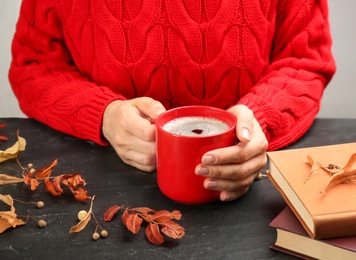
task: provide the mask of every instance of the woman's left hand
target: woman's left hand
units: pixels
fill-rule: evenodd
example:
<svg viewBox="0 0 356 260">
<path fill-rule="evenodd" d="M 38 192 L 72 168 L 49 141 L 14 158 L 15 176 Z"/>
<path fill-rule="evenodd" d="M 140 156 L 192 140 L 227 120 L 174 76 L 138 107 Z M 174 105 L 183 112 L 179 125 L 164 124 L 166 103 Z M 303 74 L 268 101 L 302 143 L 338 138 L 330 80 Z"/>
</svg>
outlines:
<svg viewBox="0 0 356 260">
<path fill-rule="evenodd" d="M 221 191 L 220 198 L 223 201 L 230 201 L 238 198 L 245 194 L 256 177 L 267 163 L 267 152 L 268 142 L 259 124 L 255 118 L 252 111 L 244 105 L 237 105 L 228 110 L 230 113 L 234 114 L 237 119 L 236 130 L 236 134 L 239 141 L 236 145 L 229 147 L 214 150 L 210 151 L 203 155 L 201 164 L 196 167 L 195 174 L 208 177 L 204 182 L 204 188 L 211 190 L 217 190 Z"/>
</svg>

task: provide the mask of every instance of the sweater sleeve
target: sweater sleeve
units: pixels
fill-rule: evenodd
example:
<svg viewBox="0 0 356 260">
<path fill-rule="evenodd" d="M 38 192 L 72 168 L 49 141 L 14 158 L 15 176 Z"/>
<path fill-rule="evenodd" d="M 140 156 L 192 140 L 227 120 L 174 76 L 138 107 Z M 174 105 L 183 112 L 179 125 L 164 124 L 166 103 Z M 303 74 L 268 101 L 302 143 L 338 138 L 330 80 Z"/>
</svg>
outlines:
<svg viewBox="0 0 356 260">
<path fill-rule="evenodd" d="M 259 82 L 238 103 L 244 104 L 254 111 L 255 116 L 264 131 L 269 142 L 269 150 L 275 150 L 286 146 L 296 141 L 309 129 L 319 110 L 323 91 L 335 72 L 336 66 L 331 51 L 331 38 L 328 17 L 327 0 L 316 1 L 312 0 L 294 1 L 279 1 L 284 3 L 278 7 L 276 21 L 275 36 L 270 59 L 270 65 Z"/>
<path fill-rule="evenodd" d="M 55 6 L 55 1 L 37 1 L 23 0 L 12 44 L 12 60 L 9 72 L 9 80 L 23 112 L 28 116 L 46 124 L 59 131 L 104 145 L 109 145 L 101 136 L 102 117 L 107 104 L 123 97 L 114 93 L 108 88 L 104 86 L 98 86 L 79 73 L 65 45 L 60 21 Z"/>
</svg>

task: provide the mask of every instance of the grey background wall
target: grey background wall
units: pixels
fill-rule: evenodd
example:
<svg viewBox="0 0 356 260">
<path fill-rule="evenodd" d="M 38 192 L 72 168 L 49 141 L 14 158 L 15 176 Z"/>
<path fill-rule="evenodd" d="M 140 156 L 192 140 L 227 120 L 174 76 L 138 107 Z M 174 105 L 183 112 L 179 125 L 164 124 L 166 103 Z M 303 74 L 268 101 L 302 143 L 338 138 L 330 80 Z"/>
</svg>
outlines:
<svg viewBox="0 0 356 260">
<path fill-rule="evenodd" d="M 356 0 L 330 0 L 329 3 L 331 28 L 333 37 L 333 52 L 338 66 L 338 70 L 332 81 L 324 93 L 321 110 L 317 117 L 356 118 L 356 85 L 355 81 L 356 73 L 356 17 L 355 13 L 356 9 Z M 9 85 L 7 76 L 10 59 L 10 49 L 12 37 L 14 32 L 20 6 L 21 0 L 0 0 L 0 97 L 0 117 L 25 117 L 18 107 L 18 103 L 13 94 Z"/>
</svg>

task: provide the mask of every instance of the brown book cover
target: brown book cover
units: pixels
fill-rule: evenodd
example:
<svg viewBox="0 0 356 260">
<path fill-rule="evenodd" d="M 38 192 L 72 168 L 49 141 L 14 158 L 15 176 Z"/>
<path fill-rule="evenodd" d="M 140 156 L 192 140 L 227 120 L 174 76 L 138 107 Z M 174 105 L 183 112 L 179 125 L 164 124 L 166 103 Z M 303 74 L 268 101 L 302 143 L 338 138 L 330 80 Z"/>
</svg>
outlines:
<svg viewBox="0 0 356 260">
<path fill-rule="evenodd" d="M 350 165 L 350 158 L 356 151 L 356 143 L 348 143 L 344 144 L 294 149 L 268 152 L 269 162 L 269 170 L 267 173 L 271 181 L 282 195 L 287 203 L 308 233 L 310 237 L 317 239 L 356 235 L 356 184 L 352 181 L 342 182 L 326 191 L 327 184 L 331 177 L 333 170 L 327 171 L 322 169 L 322 167 L 328 167 L 333 164 L 338 172 L 348 165 L 348 173 L 356 172 L 356 165 Z M 311 160 L 315 162 L 311 166 Z M 312 176 L 309 175 L 313 172 Z"/>
<path fill-rule="evenodd" d="M 270 224 L 271 227 L 276 229 L 277 235 L 275 243 L 270 248 L 276 250 L 296 256 L 303 259 L 341 259 L 345 260 L 350 259 L 356 259 L 356 236 L 342 237 L 318 240 L 310 238 L 302 226 L 289 207 L 286 207 Z"/>
</svg>

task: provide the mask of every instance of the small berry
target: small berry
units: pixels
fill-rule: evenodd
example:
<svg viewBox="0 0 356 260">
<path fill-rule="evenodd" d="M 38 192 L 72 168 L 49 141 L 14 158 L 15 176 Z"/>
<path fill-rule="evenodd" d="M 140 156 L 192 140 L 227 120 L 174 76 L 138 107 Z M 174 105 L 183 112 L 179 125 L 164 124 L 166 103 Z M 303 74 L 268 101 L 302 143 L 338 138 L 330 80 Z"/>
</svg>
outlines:
<svg viewBox="0 0 356 260">
<path fill-rule="evenodd" d="M 30 162 L 28 165 L 28 168 L 32 168 L 33 166 L 32 162 L 31 164 Z"/>
<path fill-rule="evenodd" d="M 34 168 L 31 168 L 30 171 L 31 175 L 32 174 L 36 171 Z"/>
<path fill-rule="evenodd" d="M 92 236 L 93 240 L 98 240 L 100 237 L 99 233 L 96 232 L 92 234 L 94 235 Z"/>
<path fill-rule="evenodd" d="M 103 238 L 107 237 L 108 233 L 106 230 L 102 230 L 100 234 L 102 238 L 103 236 Z"/>
<path fill-rule="evenodd" d="M 37 204 L 37 208 L 43 208 L 44 206 L 44 202 L 42 201 L 38 201 Z"/>
<path fill-rule="evenodd" d="M 78 212 L 78 219 L 81 220 L 87 215 L 87 211 L 83 210 L 82 210 Z"/>
<path fill-rule="evenodd" d="M 38 226 L 41 227 L 41 228 L 46 226 L 46 221 L 42 220 L 39 220 L 38 222 Z"/>
</svg>

